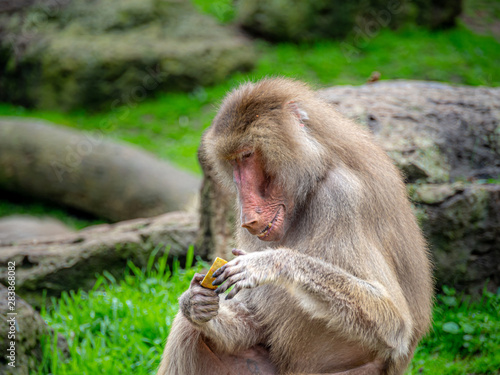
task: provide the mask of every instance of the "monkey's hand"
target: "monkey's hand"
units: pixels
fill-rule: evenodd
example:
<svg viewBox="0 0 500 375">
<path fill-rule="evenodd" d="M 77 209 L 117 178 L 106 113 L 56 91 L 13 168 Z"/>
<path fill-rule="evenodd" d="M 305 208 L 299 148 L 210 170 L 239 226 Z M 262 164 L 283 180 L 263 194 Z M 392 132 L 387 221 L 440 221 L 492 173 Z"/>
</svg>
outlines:
<svg viewBox="0 0 500 375">
<path fill-rule="evenodd" d="M 198 325 L 205 323 L 217 316 L 219 308 L 219 297 L 214 290 L 208 289 L 201 286 L 200 283 L 203 279 L 205 275 L 203 274 L 195 274 L 191 281 L 189 289 L 180 297 L 180 308 L 184 316 L 193 324 Z"/>
<path fill-rule="evenodd" d="M 220 294 L 224 292 L 234 285 L 234 287 L 225 298 L 231 299 L 242 289 L 254 288 L 261 285 L 275 281 L 280 273 L 280 263 L 277 262 L 276 251 L 272 250 L 262 251 L 248 254 L 243 250 L 233 249 L 232 253 L 239 257 L 227 263 L 216 271 L 212 276 L 216 278 L 212 285 L 220 285 L 214 292 Z"/>
</svg>

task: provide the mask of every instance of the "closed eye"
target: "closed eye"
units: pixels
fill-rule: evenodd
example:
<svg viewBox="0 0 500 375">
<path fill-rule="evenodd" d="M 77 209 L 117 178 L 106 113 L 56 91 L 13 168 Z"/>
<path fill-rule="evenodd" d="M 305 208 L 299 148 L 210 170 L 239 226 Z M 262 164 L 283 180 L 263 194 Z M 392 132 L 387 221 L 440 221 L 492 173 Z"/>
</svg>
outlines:
<svg viewBox="0 0 500 375">
<path fill-rule="evenodd" d="M 242 159 L 240 160 L 244 160 L 247 159 L 253 155 L 253 152 L 249 151 L 247 152 L 246 152 L 242 154 L 241 154 L 240 158 Z"/>
</svg>

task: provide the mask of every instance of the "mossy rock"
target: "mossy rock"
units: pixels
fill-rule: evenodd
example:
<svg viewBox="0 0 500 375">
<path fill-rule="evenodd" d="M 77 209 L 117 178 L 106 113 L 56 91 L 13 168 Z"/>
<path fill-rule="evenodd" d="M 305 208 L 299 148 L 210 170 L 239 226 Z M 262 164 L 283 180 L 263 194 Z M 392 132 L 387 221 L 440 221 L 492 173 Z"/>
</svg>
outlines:
<svg viewBox="0 0 500 375">
<path fill-rule="evenodd" d="M 82 0 L 73 0 L 66 6 L 50 12 L 39 3 L 13 14 L 0 14 L 0 28 L 5 30 L 0 39 L 0 68 L 6 72 L 0 79 L 0 100 L 38 107 L 70 110 L 81 106 L 99 109 L 112 108 L 139 102 L 158 91 L 171 90 L 190 90 L 196 87 L 214 84 L 221 81 L 234 71 L 250 69 L 254 64 L 255 55 L 249 42 L 234 31 L 216 24 L 215 20 L 197 13 L 188 1 L 146 0 L 109 1 L 97 0 L 90 3 Z"/>
<path fill-rule="evenodd" d="M 320 0 L 316 1 L 298 0 L 289 1 L 283 0 L 239 0 L 236 4 L 237 21 L 248 31 L 267 39 L 281 41 L 285 40 L 304 41 L 326 38 L 343 38 L 350 35 L 355 39 L 365 40 L 370 38 L 381 29 L 387 27 L 395 28 L 405 22 L 415 21 L 420 24 L 434 28 L 454 25 L 455 19 L 461 11 L 461 1 L 449 0 L 392 1 L 372 0 L 354 0 L 350 1 L 334 0 Z"/>
<path fill-rule="evenodd" d="M 334 1 L 321 0 L 312 2 L 303 0 L 286 1 L 282 0 L 239 0 L 237 4 L 237 21 L 248 31 L 272 40 L 291 40 L 295 41 L 312 40 L 320 38 L 338 38 L 346 36 L 355 27 L 356 17 L 361 16 L 374 4 L 380 2 L 376 0 Z"/>
<path fill-rule="evenodd" d="M 340 112 L 371 130 L 377 140 L 401 170 L 409 183 L 441 184 L 466 181 L 498 179 L 500 175 L 500 160 L 499 156 L 500 144 L 500 89 L 496 88 L 457 86 L 433 82 L 396 80 L 392 81 L 381 81 L 356 87 L 352 86 L 338 86 L 320 91 L 320 96 L 335 106 Z"/>
<path fill-rule="evenodd" d="M 462 13 L 463 5 L 463 0 L 414 0 L 414 4 L 419 9 L 416 20 L 418 24 L 431 28 L 431 29 L 446 28 L 455 26 L 457 17 Z"/>
<path fill-rule="evenodd" d="M 12 296 L 6 286 L 0 283 L 0 312 L 4 318 L 0 322 L 0 328 L 4 334 L 0 335 L 0 349 L 4 354 L 0 360 L 0 373 L 4 375 L 25 375 L 38 373 L 43 357 L 42 341 L 49 340 L 54 333 L 38 312 L 33 309 L 27 302 L 16 295 L 14 301 L 9 300 Z M 62 335 L 57 335 L 56 345 L 66 358 L 69 354 L 68 345 Z M 15 334 L 15 339 L 9 338 L 7 334 Z M 13 347 L 15 350 L 15 355 L 10 357 Z M 10 309 L 15 306 L 15 311 Z"/>
<path fill-rule="evenodd" d="M 416 187 L 412 195 L 414 202 L 426 214 L 422 218 L 421 224 L 431 245 L 435 267 L 435 275 L 440 285 L 452 285 L 457 288 L 471 291 L 479 291 L 488 280 L 492 290 L 500 285 L 499 267 L 500 251 L 498 244 L 500 240 L 500 186 L 493 184 L 478 184 L 474 183 L 460 184 L 450 184 L 424 185 Z"/>
</svg>

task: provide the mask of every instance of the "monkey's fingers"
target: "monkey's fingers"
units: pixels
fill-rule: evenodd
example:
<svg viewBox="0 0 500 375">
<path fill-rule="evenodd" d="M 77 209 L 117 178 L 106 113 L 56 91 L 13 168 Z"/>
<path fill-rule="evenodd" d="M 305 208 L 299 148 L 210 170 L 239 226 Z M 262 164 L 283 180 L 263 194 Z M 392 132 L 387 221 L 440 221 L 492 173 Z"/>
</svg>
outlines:
<svg viewBox="0 0 500 375">
<path fill-rule="evenodd" d="M 195 295 L 199 295 L 208 297 L 213 298 L 216 296 L 214 292 L 214 290 L 205 288 L 202 286 L 198 284 L 192 288 L 192 293 Z"/>
<path fill-rule="evenodd" d="M 201 281 L 202 281 L 205 276 L 205 274 L 196 273 L 191 281 L 190 285 L 191 287 L 197 285 L 199 285 Z"/>
<path fill-rule="evenodd" d="M 213 290 L 213 296 L 199 295 L 195 296 L 191 301 L 191 305 L 194 306 L 206 306 L 211 305 L 218 306 L 219 300 L 218 294 L 217 296 Z"/>
<path fill-rule="evenodd" d="M 229 292 L 229 293 L 225 298 L 226 300 L 230 300 L 230 299 L 234 298 L 234 297 L 242 288 L 241 286 L 237 285 Z"/>
<path fill-rule="evenodd" d="M 212 274 L 212 278 L 216 278 L 223 274 L 221 273 L 227 272 L 226 270 L 239 264 L 240 263 L 240 259 L 237 258 L 225 264 L 219 268 Z M 213 285 L 215 285 L 214 282 Z M 227 279 L 227 274 L 226 277 Z"/>
<path fill-rule="evenodd" d="M 245 288 L 244 284 L 240 282 L 239 282 L 235 284 L 233 288 L 228 294 L 225 299 L 228 300 L 232 299 L 240 290 Z"/>
<path fill-rule="evenodd" d="M 225 292 L 233 285 L 246 278 L 245 273 L 239 273 L 237 274 L 232 276 L 227 279 L 224 284 L 218 287 L 215 291 L 217 294 L 221 294 Z"/>
<path fill-rule="evenodd" d="M 198 314 L 207 313 L 205 314 L 217 313 L 219 308 L 218 306 L 214 305 L 207 305 L 205 306 L 200 306 L 196 308 L 196 313 Z"/>
<path fill-rule="evenodd" d="M 228 266 L 226 264 L 223 269 L 221 273 L 219 268 L 218 273 L 218 277 L 211 284 L 215 286 L 220 285 L 226 280 L 230 277 L 243 271 L 243 267 L 235 265 Z"/>
<path fill-rule="evenodd" d="M 221 267 L 214 272 L 212 276 L 213 278 L 217 278 L 224 272 L 228 265 L 228 263 L 227 263 Z M 214 283 L 213 281 L 212 285 L 216 285 L 214 280 Z"/>
<path fill-rule="evenodd" d="M 233 281 L 234 285 L 233 289 L 232 289 L 226 297 L 225 300 L 232 299 L 240 290 L 245 289 L 249 289 L 257 287 L 259 284 L 259 278 L 255 275 L 253 274 L 249 276 L 249 275 L 250 274 L 246 273 L 241 277 L 235 280 L 236 282 Z M 227 283 L 223 284 L 226 285 Z"/>
<path fill-rule="evenodd" d="M 232 249 L 232 254 L 238 256 L 247 255 L 247 252 L 243 250 L 239 249 Z"/>
</svg>

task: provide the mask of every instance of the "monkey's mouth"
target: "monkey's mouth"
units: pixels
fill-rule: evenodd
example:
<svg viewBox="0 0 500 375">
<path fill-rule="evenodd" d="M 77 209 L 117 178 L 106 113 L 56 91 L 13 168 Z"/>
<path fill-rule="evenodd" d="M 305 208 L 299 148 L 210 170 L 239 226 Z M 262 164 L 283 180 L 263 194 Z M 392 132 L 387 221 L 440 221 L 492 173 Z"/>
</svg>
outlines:
<svg viewBox="0 0 500 375">
<path fill-rule="evenodd" d="M 261 233 L 256 236 L 260 239 L 263 239 L 267 237 L 271 232 L 274 227 L 280 213 L 282 207 L 280 206 L 277 211 L 274 217 L 271 222 L 267 225 Z"/>
</svg>

